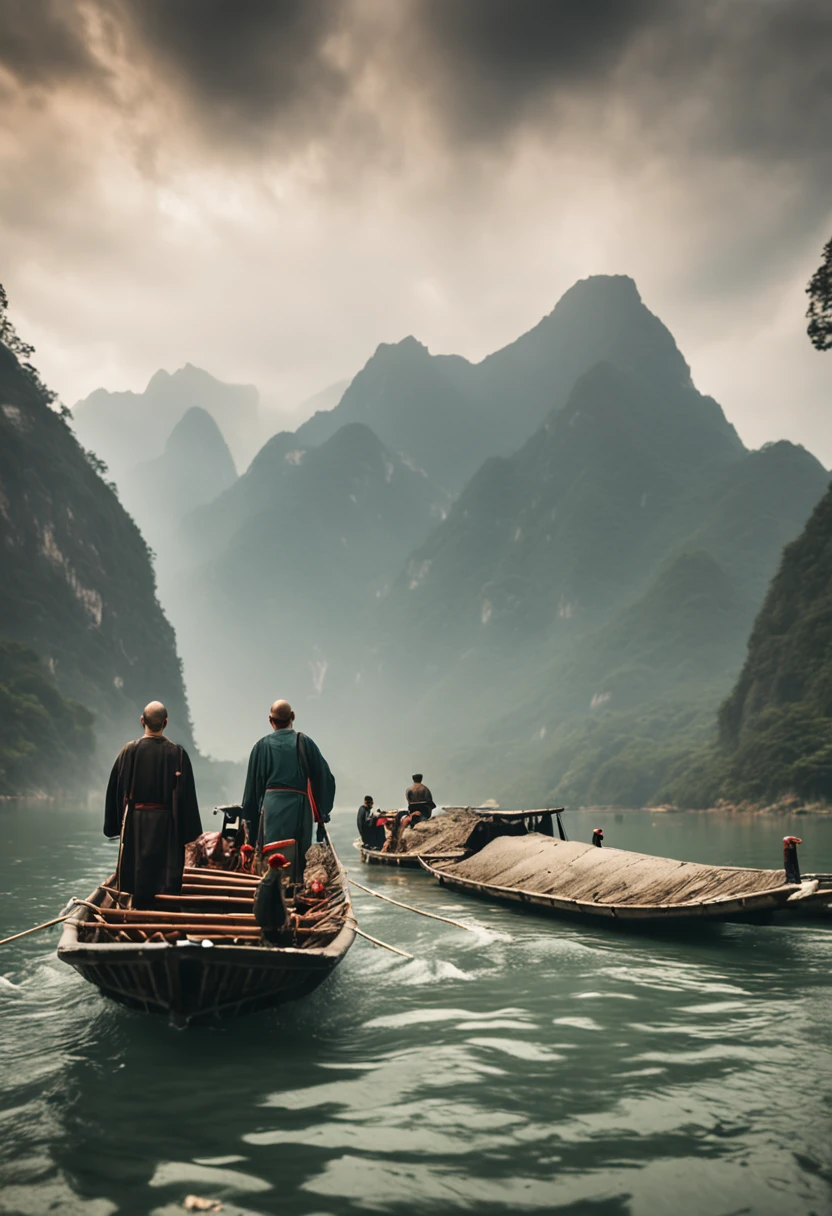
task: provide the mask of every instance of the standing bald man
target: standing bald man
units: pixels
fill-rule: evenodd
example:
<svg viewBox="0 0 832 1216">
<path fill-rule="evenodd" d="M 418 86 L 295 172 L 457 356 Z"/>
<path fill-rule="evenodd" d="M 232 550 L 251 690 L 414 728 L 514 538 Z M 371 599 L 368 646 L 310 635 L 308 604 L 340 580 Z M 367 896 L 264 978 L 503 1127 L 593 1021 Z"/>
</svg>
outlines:
<svg viewBox="0 0 832 1216">
<path fill-rule="evenodd" d="M 295 715 L 288 701 L 278 700 L 271 707 L 269 713 L 270 732 L 258 741 L 251 751 L 242 806 L 251 842 L 263 845 L 273 841 L 294 839 L 298 844 L 293 878 L 298 881 L 302 876 L 305 857 L 312 840 L 313 801 L 322 822 L 329 820 L 334 801 L 335 782 L 327 762 L 314 742 L 294 729 Z"/>
<path fill-rule="evenodd" d="M 156 894 L 179 894 L 181 890 L 185 844 L 200 835 L 202 830 L 191 762 L 184 748 L 168 740 L 163 734 L 168 722 L 167 710 L 161 702 L 155 701 L 145 707 L 140 720 L 145 732 L 142 737 L 125 745 L 116 760 L 111 773 L 106 796 L 104 834 L 109 837 L 121 837 L 116 885 L 122 891 L 131 893 L 133 908 L 152 908 Z"/>
</svg>

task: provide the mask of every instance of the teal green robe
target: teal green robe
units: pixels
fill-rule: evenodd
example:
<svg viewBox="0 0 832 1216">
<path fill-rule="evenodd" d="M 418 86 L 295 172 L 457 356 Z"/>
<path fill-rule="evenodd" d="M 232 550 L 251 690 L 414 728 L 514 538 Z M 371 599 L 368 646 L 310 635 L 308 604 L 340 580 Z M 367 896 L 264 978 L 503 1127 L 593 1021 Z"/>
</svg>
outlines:
<svg viewBox="0 0 832 1216">
<path fill-rule="evenodd" d="M 313 795 L 319 814 L 325 823 L 329 820 L 335 797 L 335 782 L 329 767 L 317 746 L 308 736 L 304 735 L 305 752 L 309 770 L 308 774 L 303 772 L 298 749 L 298 733 L 293 729 L 273 731 L 259 740 L 251 751 L 242 806 L 251 842 L 266 844 L 276 840 L 293 839 L 297 841 L 297 864 L 295 877 L 301 877 L 306 853 L 312 841 L 313 817 L 307 793 L 307 775 L 311 782 Z"/>
</svg>

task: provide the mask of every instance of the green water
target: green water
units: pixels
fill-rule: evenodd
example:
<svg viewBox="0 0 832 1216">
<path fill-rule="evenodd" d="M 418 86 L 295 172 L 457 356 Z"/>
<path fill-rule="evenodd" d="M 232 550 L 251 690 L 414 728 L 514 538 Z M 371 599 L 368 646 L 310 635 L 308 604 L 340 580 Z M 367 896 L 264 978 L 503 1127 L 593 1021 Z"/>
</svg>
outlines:
<svg viewBox="0 0 832 1216">
<path fill-rule="evenodd" d="M 312 998 L 282 1011 L 186 1032 L 109 1004 L 54 956 L 57 929 L 2 948 L 0 958 L 2 1025 L 1 1212 L 175 1215 L 187 1193 L 221 1199 L 225 1216 L 260 1213 L 300 1216 L 349 1213 L 552 1212 L 599 1216 L 758 1216 L 832 1212 L 832 924 L 728 926 L 681 937 L 633 935 L 559 921 L 447 894 L 422 873 L 360 867 L 352 848 L 354 812 L 334 818 L 334 836 L 345 861 L 360 880 L 397 897 L 478 922 L 475 934 L 408 914 L 357 892 L 358 919 L 367 931 L 415 954 L 410 963 L 358 941 L 340 969 Z M 114 848 L 101 837 L 98 816 L 78 810 L 2 809 L 1 936 L 55 915 L 70 894 L 86 895 L 113 863 Z M 832 820 L 635 814 L 569 817 L 575 839 L 600 823 L 609 844 L 695 860 L 777 866 L 785 832 L 803 836 L 803 869 L 832 871 Z"/>
</svg>

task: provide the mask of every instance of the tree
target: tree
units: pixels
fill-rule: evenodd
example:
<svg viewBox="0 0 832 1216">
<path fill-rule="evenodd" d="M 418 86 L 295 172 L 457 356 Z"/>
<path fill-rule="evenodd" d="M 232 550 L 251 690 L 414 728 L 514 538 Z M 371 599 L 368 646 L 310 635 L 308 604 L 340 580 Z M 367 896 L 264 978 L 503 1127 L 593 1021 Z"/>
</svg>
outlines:
<svg viewBox="0 0 832 1216">
<path fill-rule="evenodd" d="M 50 406 L 57 405 L 57 411 L 65 423 L 71 418 L 71 413 L 67 407 L 58 402 L 58 394 L 50 389 L 43 383 L 37 370 L 30 361 L 31 357 L 35 352 L 35 348 L 21 339 L 17 333 L 14 325 L 8 316 L 8 298 L 4 286 L 0 283 L 0 342 L 17 357 L 22 369 L 37 391 Z"/>
<path fill-rule="evenodd" d="M 823 261 L 812 277 L 806 289 L 811 301 L 806 314 L 809 322 L 807 331 L 813 346 L 821 352 L 832 348 L 832 239 L 825 245 Z"/>
</svg>

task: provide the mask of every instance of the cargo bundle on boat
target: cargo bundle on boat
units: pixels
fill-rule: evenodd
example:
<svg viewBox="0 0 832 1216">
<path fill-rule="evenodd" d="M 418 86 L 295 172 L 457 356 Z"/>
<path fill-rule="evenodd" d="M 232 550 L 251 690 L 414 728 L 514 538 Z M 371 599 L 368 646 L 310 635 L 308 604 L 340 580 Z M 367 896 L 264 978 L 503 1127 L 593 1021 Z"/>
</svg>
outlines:
<svg viewBox="0 0 832 1216">
<path fill-rule="evenodd" d="M 57 956 L 112 999 L 141 1010 L 168 1013 L 177 1022 L 256 1011 L 300 998 L 315 989 L 342 959 L 356 937 L 346 875 L 334 852 L 325 845 L 313 845 L 308 853 L 302 882 L 285 886 L 286 928 L 280 946 L 266 940 L 253 912 L 259 876 L 209 865 L 185 867 L 181 895 L 157 895 L 152 910 L 131 909 L 128 897 L 116 891 L 114 877 L 99 885 L 64 925 Z"/>
<path fill-rule="evenodd" d="M 402 830 L 393 822 L 389 847 L 386 851 L 371 849 L 359 840 L 354 843 L 365 863 L 419 868 L 420 858 L 449 861 L 462 859 L 482 847 L 496 836 L 525 834 L 530 831 L 537 831 L 552 835 L 553 829 L 552 818 L 564 808 L 546 808 L 535 810 L 503 810 L 491 807 L 442 807 L 440 813 Z M 394 819 L 400 812 L 379 812 Z"/>
<path fill-rule="evenodd" d="M 619 921 L 678 921 L 703 919 L 751 919 L 812 895 L 817 889 L 817 883 L 786 884 L 783 871 L 704 865 L 568 841 L 538 834 L 494 839 L 479 851 L 457 861 L 432 861 L 422 858 L 421 865 L 441 883 L 455 890 L 533 906 L 552 913 Z"/>
</svg>

